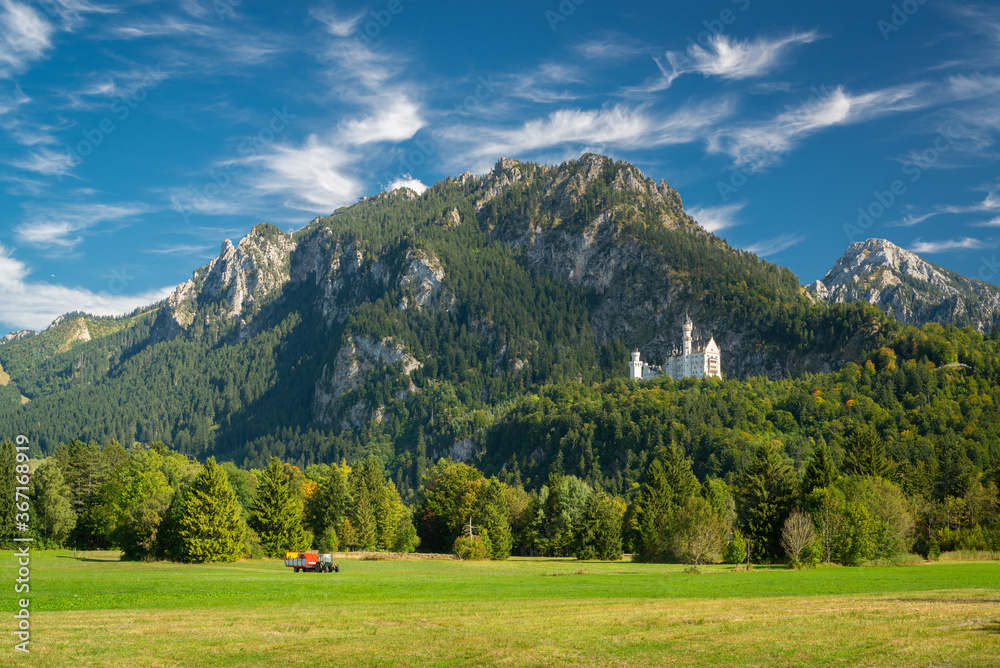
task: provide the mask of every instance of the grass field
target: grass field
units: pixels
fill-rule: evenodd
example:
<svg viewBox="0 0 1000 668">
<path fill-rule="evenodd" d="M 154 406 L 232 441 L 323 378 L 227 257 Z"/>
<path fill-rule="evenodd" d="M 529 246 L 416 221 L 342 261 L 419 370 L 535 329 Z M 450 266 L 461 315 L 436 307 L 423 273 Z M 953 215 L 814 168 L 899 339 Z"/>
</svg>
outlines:
<svg viewBox="0 0 1000 668">
<path fill-rule="evenodd" d="M 780 666 L 805 665 L 1000 666 L 1000 562 L 964 562 L 901 567 L 734 571 L 722 566 L 702 568 L 702 574 L 686 575 L 678 565 L 582 562 L 569 559 L 521 559 L 482 563 L 414 559 L 383 561 L 341 560 L 340 574 L 293 573 L 276 560 L 217 565 L 118 562 L 116 553 L 33 552 L 31 592 L 32 645 L 30 657 L 14 652 L 11 633 L 0 665 L 75 666 L 437 666 L 468 665 L 547 666 Z M 13 629 L 15 559 L 3 554 L 3 608 L 9 631 Z"/>
</svg>

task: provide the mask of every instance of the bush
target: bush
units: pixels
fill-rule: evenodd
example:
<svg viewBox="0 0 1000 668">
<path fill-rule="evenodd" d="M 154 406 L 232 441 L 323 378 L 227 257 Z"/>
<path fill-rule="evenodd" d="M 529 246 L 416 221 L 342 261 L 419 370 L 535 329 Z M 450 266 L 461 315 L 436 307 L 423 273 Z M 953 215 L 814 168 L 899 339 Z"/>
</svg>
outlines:
<svg viewBox="0 0 1000 668">
<path fill-rule="evenodd" d="M 740 531 L 734 529 L 731 540 L 726 541 L 723 547 L 723 562 L 730 564 L 741 564 L 745 562 L 747 558 L 747 554 L 746 543 Z"/>
<path fill-rule="evenodd" d="M 248 559 L 255 560 L 265 559 L 265 555 L 260 543 L 259 537 L 256 532 L 248 528 L 243 549 L 243 557 Z"/>
<path fill-rule="evenodd" d="M 453 546 L 453 552 L 459 559 L 466 560 L 483 560 L 488 558 L 490 551 L 490 545 L 488 539 L 485 535 L 475 535 L 470 538 L 466 536 L 461 536 L 457 538 Z"/>
<path fill-rule="evenodd" d="M 413 553 L 420 544 L 420 539 L 413 524 L 408 517 L 404 517 L 400 522 L 399 529 L 397 532 L 393 551 L 400 553 Z"/>
<path fill-rule="evenodd" d="M 931 561 L 936 561 L 940 559 L 941 553 L 941 549 L 939 545 L 936 540 L 932 540 L 928 545 L 927 554 L 927 559 Z"/>
<path fill-rule="evenodd" d="M 338 537 L 336 532 L 332 527 L 327 529 L 316 543 L 317 550 L 321 553 L 330 553 L 337 552 L 339 547 Z"/>
</svg>

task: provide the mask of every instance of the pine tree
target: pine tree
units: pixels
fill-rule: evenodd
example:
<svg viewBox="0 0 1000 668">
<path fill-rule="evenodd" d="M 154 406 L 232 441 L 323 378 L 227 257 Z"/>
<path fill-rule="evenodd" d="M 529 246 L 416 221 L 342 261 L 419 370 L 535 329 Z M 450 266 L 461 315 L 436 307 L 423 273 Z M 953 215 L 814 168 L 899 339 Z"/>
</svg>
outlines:
<svg viewBox="0 0 1000 668">
<path fill-rule="evenodd" d="M 777 559 L 781 557 L 780 534 L 785 520 L 794 507 L 799 485 L 794 470 L 785 462 L 784 454 L 775 443 L 766 440 L 755 449 L 752 460 L 740 479 L 738 494 L 738 514 L 746 537 L 754 542 L 758 550 L 768 557 Z"/>
<path fill-rule="evenodd" d="M 666 472 L 659 459 L 654 459 L 647 472 L 645 481 L 635 502 L 636 506 L 635 512 L 641 552 L 648 557 L 663 557 L 668 554 L 671 541 L 676 530 L 676 506 L 673 501 L 674 493 L 668 482 Z"/>
<path fill-rule="evenodd" d="M 494 560 L 503 560 L 509 557 L 513 544 L 504 485 L 494 478 L 481 487 L 479 509 L 477 515 L 478 523 L 489 536 L 491 545 L 489 557 Z"/>
<path fill-rule="evenodd" d="M 178 535 L 183 546 L 183 559 L 192 562 L 220 561 L 231 562 L 241 558 L 246 540 L 246 526 L 241 515 L 240 505 L 225 473 L 212 457 L 207 460 L 204 467 L 185 494 L 178 527 Z"/>
<path fill-rule="evenodd" d="M 325 535 L 331 530 L 336 530 L 346 518 L 352 501 L 348 487 L 347 476 L 345 469 L 332 464 L 327 475 L 322 481 L 319 487 L 307 503 L 304 512 L 304 522 L 318 539 Z"/>
<path fill-rule="evenodd" d="M 590 497 L 579 522 L 574 543 L 574 556 L 579 559 L 619 560 L 622 556 L 622 541 L 621 520 L 612 498 L 604 492 L 595 492 Z"/>
<path fill-rule="evenodd" d="M 378 501 L 372 494 L 368 484 L 368 477 L 365 464 L 353 469 L 349 476 L 349 483 L 353 503 L 349 517 L 355 534 L 355 541 L 353 545 L 365 550 L 371 550 L 376 547 L 378 530 L 376 518 L 376 505 Z"/>
<path fill-rule="evenodd" d="M 265 556 L 278 557 L 289 551 L 296 551 L 307 547 L 302 525 L 301 510 L 291 491 L 289 478 L 279 458 L 272 457 L 267 468 L 262 472 L 254 501 L 251 505 L 249 525 L 258 534 Z"/>
<path fill-rule="evenodd" d="M 416 447 L 415 470 L 415 486 L 418 488 L 423 485 L 425 476 L 428 466 L 427 450 L 423 427 L 418 430 L 418 437 Z"/>
<path fill-rule="evenodd" d="M 671 502 L 678 508 L 682 506 L 686 500 L 699 494 L 700 488 L 697 477 L 693 473 L 691 460 L 687 458 L 675 442 L 672 442 L 663 459 L 663 466 L 667 483 L 671 490 Z"/>
<path fill-rule="evenodd" d="M 837 477 L 836 468 L 825 441 L 821 437 L 813 456 L 805 470 L 802 486 L 803 497 L 816 489 L 829 487 Z"/>
<path fill-rule="evenodd" d="M 61 444 L 52 455 L 61 466 L 65 482 L 71 487 L 74 509 L 80 513 L 88 499 L 98 488 L 105 478 L 106 462 L 100 445 L 94 441 L 85 443 L 77 439 L 72 439 L 69 444 Z"/>
<path fill-rule="evenodd" d="M 885 455 L 884 443 L 881 437 L 871 426 L 866 424 L 856 429 L 848 440 L 846 450 L 846 468 L 849 473 L 863 476 L 876 477 L 887 477 L 890 467 Z"/>
</svg>

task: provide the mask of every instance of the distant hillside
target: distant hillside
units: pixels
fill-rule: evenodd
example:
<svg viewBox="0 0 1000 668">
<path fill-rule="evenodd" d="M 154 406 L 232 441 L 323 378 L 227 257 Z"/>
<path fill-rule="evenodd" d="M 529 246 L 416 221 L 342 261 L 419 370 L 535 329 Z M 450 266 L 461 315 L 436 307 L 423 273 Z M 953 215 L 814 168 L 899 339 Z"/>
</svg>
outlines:
<svg viewBox="0 0 1000 668">
<path fill-rule="evenodd" d="M 990 333 L 1000 320 L 1000 287 L 960 275 L 926 261 L 915 254 L 882 239 L 871 239 L 852 244 L 824 277 L 808 286 L 809 290 L 828 303 L 847 303 L 862 302 L 874 304 L 900 322 L 920 325 L 929 322 L 973 327 L 983 333 Z"/>
<path fill-rule="evenodd" d="M 698 225 L 684 211 L 679 194 L 664 182 L 654 183 L 632 165 L 589 154 L 578 160 L 551 167 L 502 159 L 489 174 L 445 179 L 418 196 L 406 188 L 372 197 L 318 219 L 292 236 L 263 223 L 235 245 L 226 240 L 217 259 L 198 269 L 164 301 L 123 318 L 105 319 L 73 314 L 39 335 L 0 345 L 0 362 L 17 390 L 31 400 L 26 406 L 0 400 L 0 427 L 9 432 L 27 430 L 44 451 L 69 438 L 161 441 L 184 453 L 261 465 L 271 453 L 304 465 L 376 454 L 403 486 L 416 484 L 421 458 L 472 458 L 485 446 L 485 433 L 521 398 L 547 383 L 591 383 L 624 377 L 629 348 L 636 346 L 654 363 L 677 343 L 686 310 L 705 334 L 713 334 L 723 350 L 723 372 L 729 379 L 832 371 L 865 356 L 895 334 L 896 324 L 867 304 L 814 304 L 791 271 L 733 248 Z"/>
</svg>

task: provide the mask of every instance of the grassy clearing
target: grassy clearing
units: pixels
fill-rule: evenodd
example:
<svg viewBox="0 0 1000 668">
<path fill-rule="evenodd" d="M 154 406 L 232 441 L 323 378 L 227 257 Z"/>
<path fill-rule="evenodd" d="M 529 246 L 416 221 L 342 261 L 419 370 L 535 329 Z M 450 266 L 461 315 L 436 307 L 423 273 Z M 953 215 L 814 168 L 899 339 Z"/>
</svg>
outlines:
<svg viewBox="0 0 1000 668">
<path fill-rule="evenodd" d="M 1000 563 L 963 562 L 889 568 L 830 568 L 802 571 L 771 569 L 737 572 L 722 566 L 701 567 L 701 575 L 686 575 L 675 565 L 585 562 L 562 559 L 514 559 L 496 564 L 431 560 L 341 561 L 341 574 L 294 574 L 277 560 L 206 566 L 117 562 L 111 553 L 80 553 L 78 560 L 65 551 L 33 554 L 32 586 L 33 654 L 15 661 L 26 665 L 255 666 L 418 666 L 483 665 L 536 666 L 751 665 L 920 665 L 995 666 L 1000 655 Z M 12 587 L 3 587 L 3 609 L 13 609 Z M 3 576 L 13 581 L 14 561 L 5 554 Z"/>
</svg>

